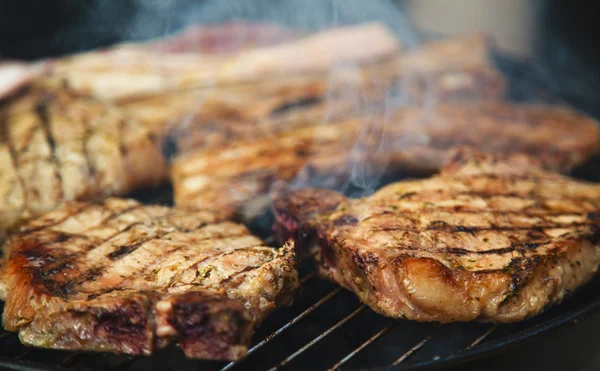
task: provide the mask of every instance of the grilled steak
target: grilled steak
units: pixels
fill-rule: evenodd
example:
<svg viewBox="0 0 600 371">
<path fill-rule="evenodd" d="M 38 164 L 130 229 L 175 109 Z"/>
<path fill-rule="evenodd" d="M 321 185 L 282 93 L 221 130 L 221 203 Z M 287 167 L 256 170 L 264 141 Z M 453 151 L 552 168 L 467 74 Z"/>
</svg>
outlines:
<svg viewBox="0 0 600 371">
<path fill-rule="evenodd" d="M 243 226 L 225 221 L 219 215 L 203 210 L 189 211 L 160 206 L 144 206 L 133 200 L 110 198 L 100 203 L 69 203 L 24 225 L 4 245 L 5 262 L 2 271 L 2 299 L 6 300 L 3 317 L 4 329 L 18 332 L 22 343 L 39 347 L 75 350 L 84 350 L 146 355 L 177 340 L 187 357 L 209 359 L 237 359 L 245 354 L 254 326 L 278 305 L 289 303 L 297 283 L 297 274 L 294 268 L 295 256 L 291 244 L 279 249 L 267 247 Z"/>
<path fill-rule="evenodd" d="M 294 237 L 299 247 L 315 246 L 319 252 L 318 264 L 321 274 L 355 293 L 374 310 L 386 316 L 424 321 L 470 321 L 515 322 L 538 314 L 547 306 L 561 301 L 563 297 L 590 279 L 596 271 L 600 262 L 599 230 L 600 226 L 600 186 L 575 180 L 543 170 L 525 155 L 504 158 L 461 153 L 439 175 L 423 180 L 404 181 L 389 185 L 365 199 L 349 199 L 332 191 L 309 189 L 284 194 L 274 202 L 279 238 Z"/>
<path fill-rule="evenodd" d="M 441 101 L 464 100 L 497 100 L 505 95 L 505 82 L 500 72 L 496 70 L 489 58 L 490 48 L 489 42 L 478 33 L 466 37 L 431 43 L 415 50 L 379 62 L 362 65 L 337 66 L 331 70 L 320 73 L 270 77 L 259 81 L 201 89 L 169 91 L 142 99 L 125 101 L 120 103 L 129 113 L 149 126 L 160 130 L 168 124 L 176 124 L 172 134 L 184 141 L 190 137 L 190 130 L 197 131 L 194 137 L 201 141 L 206 131 L 214 134 L 215 126 L 221 127 L 221 133 L 227 133 L 232 123 L 237 127 L 249 127 L 246 131 L 252 131 L 257 122 L 269 121 L 272 130 L 287 127 L 290 120 L 283 125 L 283 116 L 301 117 L 305 122 L 311 118 L 304 118 L 306 109 L 325 112 L 329 115 L 349 115 L 364 110 L 366 106 L 391 101 L 397 104 L 420 104 L 432 98 Z"/>
<path fill-rule="evenodd" d="M 254 81 L 275 76 L 284 76 L 295 73 L 311 73 L 328 71 L 339 62 L 351 62 L 360 63 L 378 60 L 395 54 L 399 48 L 398 42 L 381 24 L 372 23 L 362 25 L 332 29 L 297 40 L 286 43 L 245 50 L 233 55 L 227 55 L 183 53 L 170 54 L 168 59 L 161 53 L 129 48 L 117 49 L 111 53 L 109 58 L 101 53 L 87 53 L 55 62 L 55 73 L 71 88 L 78 92 L 109 100 L 129 99 L 151 95 L 165 91 L 198 87 L 212 87 Z M 349 44 L 360 44 L 361 48 L 347 48 Z"/>
<path fill-rule="evenodd" d="M 166 169 L 157 141 L 143 125 L 126 117 L 119 109 L 92 99 L 74 97 L 63 91 L 44 87 L 36 87 L 8 101 L 0 110 L 0 168 L 0 238 L 6 229 L 22 218 L 39 215 L 54 208 L 64 201 L 91 199 L 110 195 L 123 194 L 141 186 L 153 185 L 164 180 Z"/>
<path fill-rule="evenodd" d="M 355 169 L 365 169 L 379 175 L 385 171 L 392 174 L 408 169 L 422 174 L 434 172 L 442 166 L 452 150 L 459 146 L 470 146 L 492 153 L 524 153 L 537 157 L 548 169 L 567 171 L 584 160 L 597 149 L 599 138 L 598 127 L 593 120 L 567 109 L 494 103 L 443 104 L 433 109 L 403 108 L 395 110 L 387 116 L 368 115 L 343 119 L 310 127 L 303 127 L 277 134 L 235 142 L 208 150 L 198 150 L 176 157 L 173 163 L 172 172 L 176 204 L 188 206 L 208 206 L 234 214 L 245 207 L 248 201 L 256 202 L 258 196 L 266 194 L 277 181 L 294 182 L 300 185 L 314 185 L 333 189 L 351 181 Z M 254 128 L 255 134 L 262 130 L 260 125 Z M 211 141 L 212 137 L 205 135 L 205 141 Z"/>
</svg>

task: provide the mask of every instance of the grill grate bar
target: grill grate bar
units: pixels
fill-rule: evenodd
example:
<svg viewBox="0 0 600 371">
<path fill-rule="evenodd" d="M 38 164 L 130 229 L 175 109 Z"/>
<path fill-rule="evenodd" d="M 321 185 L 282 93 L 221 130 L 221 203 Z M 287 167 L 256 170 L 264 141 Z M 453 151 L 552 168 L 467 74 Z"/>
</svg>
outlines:
<svg viewBox="0 0 600 371">
<path fill-rule="evenodd" d="M 439 327 L 436 331 L 429 335 L 414 346 L 411 348 L 401 356 L 394 361 L 391 365 L 391 366 L 395 366 L 399 364 L 404 361 L 417 352 L 426 344 L 437 336 L 439 332 Z"/>
<path fill-rule="evenodd" d="M 68 356 L 67 357 L 61 364 L 61 366 L 66 368 L 74 366 L 79 360 L 81 356 L 81 355 L 76 353 Z"/>
<path fill-rule="evenodd" d="M 374 335 L 359 346 L 330 368 L 329 371 L 337 370 L 351 359 L 357 354 L 369 346 L 382 336 L 386 334 L 396 326 L 398 322 L 393 322 L 388 325 Z"/>
<path fill-rule="evenodd" d="M 23 360 L 27 358 L 29 356 L 39 351 L 38 349 L 31 348 L 27 348 L 19 354 L 14 357 L 13 360 Z"/>
<path fill-rule="evenodd" d="M 0 334 L 0 341 L 2 341 L 15 334 L 11 332 L 6 331 L 8 332 L 3 332 L 5 333 Z"/>
<path fill-rule="evenodd" d="M 338 287 L 332 291 L 324 297 L 290 321 L 276 331 L 269 335 L 264 339 L 253 347 L 249 349 L 246 356 L 250 355 L 273 339 L 293 325 L 300 320 L 308 315 L 329 300 L 334 296 L 342 290 Z M 221 371 L 225 371 L 230 369 L 242 360 L 238 360 L 231 362 L 221 369 Z"/>
<path fill-rule="evenodd" d="M 363 304 L 353 312 L 337 323 L 326 331 L 320 335 L 291 355 L 289 356 L 276 366 L 275 366 L 269 370 L 273 371 L 277 370 L 291 361 L 308 349 L 317 343 L 321 340 L 353 318 L 367 307 Z"/>
<path fill-rule="evenodd" d="M 309 273 L 299 280 L 299 286 L 301 286 L 309 280 L 313 278 L 317 275 L 317 273 L 313 271 L 314 272 Z"/>
<path fill-rule="evenodd" d="M 142 357 L 136 356 L 131 356 L 131 357 L 125 360 L 114 368 L 116 370 L 120 371 L 124 370 L 128 368 L 137 360 L 141 358 Z"/>
<path fill-rule="evenodd" d="M 464 349 L 466 350 L 470 349 L 478 345 L 479 344 L 489 336 L 489 335 L 498 327 L 494 325 L 489 328 L 481 335 L 477 338 L 467 347 Z"/>
</svg>

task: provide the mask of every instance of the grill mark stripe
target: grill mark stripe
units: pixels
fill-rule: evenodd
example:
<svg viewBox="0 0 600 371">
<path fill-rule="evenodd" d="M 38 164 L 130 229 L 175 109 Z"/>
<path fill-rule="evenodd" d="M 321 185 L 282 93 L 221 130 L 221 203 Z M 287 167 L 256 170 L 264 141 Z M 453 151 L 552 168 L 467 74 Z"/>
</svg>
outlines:
<svg viewBox="0 0 600 371">
<path fill-rule="evenodd" d="M 81 283 L 103 277 L 102 273 L 108 265 L 100 267 L 95 267 L 89 270 L 91 273 L 87 278 L 80 282 Z M 139 247 L 148 242 L 161 240 L 157 238 L 155 239 L 150 239 L 144 242 L 136 242 L 136 248 L 130 251 L 127 251 L 124 255 L 119 255 L 119 259 L 121 259 L 127 255 L 138 249 Z M 236 252 L 248 249 L 249 250 L 258 247 L 264 247 L 260 244 L 258 245 L 248 246 L 243 248 L 239 248 L 219 255 L 220 256 L 228 255 Z M 141 269 L 132 272 L 122 281 L 117 285 L 119 286 L 123 284 L 129 280 L 133 275 L 137 275 L 141 273 Z M 166 254 L 169 254 L 176 250 L 182 248 L 180 247 L 173 250 L 163 251 L 157 258 Z M 168 286 L 172 286 L 173 279 L 179 278 L 179 275 L 175 275 L 171 281 L 169 282 Z M 208 257 L 208 261 L 215 260 L 212 258 L 217 258 L 217 255 L 212 257 Z M 185 271 L 186 272 L 193 268 L 192 267 L 188 267 Z"/>
<path fill-rule="evenodd" d="M 426 249 L 421 246 L 417 247 L 411 245 L 403 246 L 395 246 L 394 248 L 400 251 L 423 251 L 431 253 L 449 254 L 456 255 L 467 255 L 471 254 L 476 255 L 485 255 L 496 254 L 500 255 L 517 251 L 518 252 L 532 251 L 541 246 L 543 246 L 553 243 L 550 241 L 531 244 L 530 243 L 516 244 L 512 244 L 508 247 L 493 249 L 482 251 L 474 251 L 456 247 L 435 249 L 436 250 Z M 529 248 L 528 245 L 535 245 Z"/>
<path fill-rule="evenodd" d="M 78 209 L 76 209 L 74 214 L 70 214 L 62 218 L 53 221 L 48 224 L 38 227 L 27 229 L 22 230 L 19 234 L 28 234 L 36 232 L 43 230 L 48 229 L 64 222 L 73 217 L 78 216 L 91 205 L 82 203 Z"/>
<path fill-rule="evenodd" d="M 557 225 L 539 225 L 524 227 L 497 227 L 493 226 L 489 227 L 475 226 L 470 227 L 462 226 L 455 226 L 449 225 L 443 228 L 426 228 L 420 229 L 414 228 L 392 227 L 387 227 L 373 228 L 370 230 L 379 232 L 382 231 L 401 231 L 418 232 L 435 230 L 453 232 L 458 233 L 463 232 L 492 231 L 508 231 L 531 230 L 563 229 L 568 229 L 576 227 L 582 227 L 591 226 L 591 223 L 569 223 L 571 224 Z"/>
<path fill-rule="evenodd" d="M 86 162 L 86 166 L 88 171 L 89 180 L 91 184 L 91 193 L 93 194 L 97 193 L 98 189 L 98 175 L 96 169 L 92 160 L 92 155 L 89 150 L 89 142 L 91 138 L 94 134 L 94 131 L 90 125 L 89 118 L 81 120 L 85 127 L 85 130 L 83 142 L 83 151 Z M 71 116 L 70 119 L 74 119 Z"/>
<path fill-rule="evenodd" d="M 386 216 L 392 216 L 405 217 L 407 213 L 431 214 L 438 212 L 442 212 L 464 214 L 492 214 L 490 215 L 504 214 L 515 215 L 542 219 L 546 217 L 573 216 L 582 216 L 586 214 L 592 213 L 592 211 L 570 212 L 540 213 L 539 214 L 527 212 L 527 208 L 522 210 L 499 210 L 477 209 L 467 209 L 451 207 L 439 207 L 441 208 L 427 209 L 429 208 L 419 209 L 414 209 L 398 210 L 401 212 L 386 211 L 370 215 L 362 220 L 364 221 Z"/>
<path fill-rule="evenodd" d="M 35 110 L 41 125 L 42 130 L 43 130 L 51 152 L 50 157 L 50 162 L 54 164 L 54 169 L 53 173 L 59 184 L 60 195 L 59 196 L 59 203 L 64 197 L 64 185 L 62 177 L 60 173 L 61 163 L 57 156 L 57 152 L 56 143 L 54 136 L 50 127 L 48 112 L 48 107 L 46 106 L 50 103 L 42 98 L 36 105 Z"/>
<path fill-rule="evenodd" d="M 9 128 L 9 118 L 7 114 L 3 113 L 0 117 L 0 134 L 2 137 L 4 144 L 7 146 L 15 172 L 15 176 L 23 194 L 23 204 L 21 207 L 21 213 L 28 209 L 28 194 L 23 180 L 19 173 L 18 169 L 19 170 L 17 154 L 13 141 L 11 139 Z"/>
<path fill-rule="evenodd" d="M 597 197 L 575 197 L 568 194 L 564 194 L 559 198 L 543 197 L 540 195 L 534 193 L 533 195 L 526 195 L 515 193 L 496 193 L 484 192 L 470 191 L 468 192 L 462 192 L 450 195 L 449 198 L 464 195 L 470 195 L 477 196 L 483 198 L 504 197 L 508 197 L 522 199 L 526 199 L 538 201 L 561 201 L 565 200 L 572 201 L 587 201 L 598 205 Z"/>
<path fill-rule="evenodd" d="M 537 184 L 542 181 L 553 180 L 553 181 L 558 180 L 565 181 L 564 177 L 553 174 L 545 176 L 538 174 L 534 175 L 530 174 L 503 174 L 499 175 L 495 173 L 481 172 L 482 173 L 471 174 L 462 176 L 456 175 L 450 175 L 449 177 L 455 180 L 460 180 L 483 179 L 487 179 L 506 180 L 512 182 L 517 180 L 521 180 L 530 181 Z"/>
<path fill-rule="evenodd" d="M 255 270 L 260 269 L 265 265 L 270 263 L 277 257 L 274 255 L 272 255 L 271 260 L 264 262 L 260 265 L 258 266 L 246 267 L 240 271 L 237 272 L 222 280 L 217 284 L 220 285 L 228 285 L 228 288 L 230 283 L 230 282 L 238 277 L 243 274 L 248 273 Z"/>
<path fill-rule="evenodd" d="M 197 269 L 200 264 L 213 261 L 240 251 L 246 250 L 250 250 L 259 247 L 265 246 L 261 243 L 256 245 L 240 247 L 232 250 L 220 253 L 219 254 L 205 257 L 189 266 L 185 271 L 193 270 Z M 167 286 L 172 286 L 176 280 L 179 280 L 184 272 L 178 273 L 172 277 Z"/>
<path fill-rule="evenodd" d="M 458 192 L 446 194 L 442 197 L 434 202 L 441 202 L 447 200 L 453 200 L 460 196 L 474 196 L 473 199 L 481 198 L 482 199 L 488 199 L 496 197 L 501 198 L 514 198 L 535 201 L 569 201 L 590 202 L 598 205 L 597 197 L 574 197 L 567 194 L 556 197 L 544 197 L 538 194 L 520 194 L 513 192 L 499 193 L 475 191 L 468 191 L 464 192 Z M 423 194 L 424 193 L 439 191 L 438 189 L 432 189 L 419 192 L 410 192 L 406 194 L 398 196 L 398 201 L 403 200 L 410 200 L 414 197 L 421 197 L 424 203 L 426 198 Z M 412 202 L 420 201 L 417 199 Z"/>
<path fill-rule="evenodd" d="M 56 264 L 46 267 L 48 269 L 58 269 L 57 266 L 64 266 L 70 264 L 78 258 L 87 253 L 91 251 L 95 248 L 124 233 L 130 230 L 136 226 L 146 223 L 146 221 L 138 221 L 129 225 L 123 229 L 103 239 L 92 245 L 90 249 L 67 255 L 61 261 L 57 261 Z M 119 213 L 108 218 L 108 220 L 121 216 L 128 212 L 144 206 L 143 204 L 138 204 L 131 208 L 131 210 L 125 210 L 121 213 Z M 76 234 L 68 234 L 69 238 L 77 236 Z M 49 241 L 48 243 L 54 243 L 57 241 Z M 85 204 L 86 207 L 92 204 Z M 82 236 L 88 239 L 90 238 L 86 236 Z M 65 218 L 66 221 L 69 218 Z"/>
<path fill-rule="evenodd" d="M 80 216 L 84 212 L 92 205 L 99 205 L 96 203 L 82 203 L 80 208 L 78 208 L 74 214 L 67 215 L 67 216 L 44 226 L 34 228 L 23 231 L 22 234 L 27 234 L 54 227 L 65 222 L 70 219 Z M 116 213 L 113 210 L 111 214 L 103 220 L 102 220 L 99 225 L 95 227 L 91 227 L 83 231 L 82 233 L 87 233 L 90 229 L 99 227 L 129 212 L 139 208 L 143 206 L 142 204 L 138 204 L 133 206 Z M 69 233 L 69 235 L 75 235 L 70 233 Z M 101 242 L 107 242 L 105 240 Z"/>
<path fill-rule="evenodd" d="M 212 239 L 219 238 L 221 239 L 233 237 L 240 237 L 246 235 L 246 231 L 240 231 L 240 234 L 233 234 L 216 236 L 212 235 L 205 238 L 199 239 L 198 242 L 200 242 Z M 136 272 L 143 276 L 147 272 L 147 268 L 155 265 L 163 259 L 167 252 L 164 253 L 156 257 L 157 258 L 145 266 L 141 270 Z M 176 253 L 182 249 L 188 246 L 181 246 L 169 251 L 168 250 L 168 254 L 172 254 Z M 122 285 L 131 281 L 131 276 L 127 280 L 123 281 L 120 285 Z M 199 229 L 203 227 L 197 228 Z"/>
<path fill-rule="evenodd" d="M 71 286 L 79 286 L 82 282 L 93 280 L 100 276 L 101 276 L 103 270 L 110 264 L 122 259 L 126 256 L 137 250 L 142 245 L 148 242 L 159 240 L 166 235 L 174 231 L 163 231 L 153 236 L 136 241 L 130 249 L 124 250 L 124 253 L 120 254 L 112 259 L 102 259 L 101 265 L 92 266 L 87 271 L 83 272 L 80 278 L 73 281 Z M 164 216 L 152 219 L 153 222 L 163 218 L 167 220 L 168 216 L 173 214 L 176 211 L 173 211 Z M 137 225 L 148 223 L 148 221 L 143 221 L 132 224 L 126 229 L 129 230 Z M 105 243 L 125 232 L 127 231 L 125 229 L 111 238 L 106 240 Z M 168 225 L 178 232 L 183 232 L 178 228 L 172 224 Z M 198 228 L 206 225 L 206 223 L 202 223 Z M 99 243 L 96 247 L 101 245 Z M 93 249 L 88 251 L 92 251 Z"/>
<path fill-rule="evenodd" d="M 227 252 L 222 253 L 218 255 L 206 258 L 190 267 L 186 270 L 196 269 L 198 265 L 207 261 L 211 261 L 216 260 L 224 256 L 232 255 L 232 254 L 243 251 L 252 251 L 258 247 L 264 247 L 264 245 L 258 245 L 254 246 L 249 246 L 232 250 Z M 272 258 L 270 261 L 264 263 L 259 266 L 254 267 L 250 267 L 246 266 L 239 271 L 233 273 L 229 276 L 224 278 L 214 285 L 220 286 L 224 283 L 228 283 L 229 281 L 233 279 L 240 274 L 249 272 L 250 271 L 261 268 L 263 266 L 273 260 Z M 201 278 L 203 279 L 198 282 L 187 283 L 184 285 L 190 285 L 204 287 L 207 287 L 203 285 L 205 276 Z M 180 275 L 175 275 L 168 285 L 173 286 L 175 280 L 180 278 Z"/>
</svg>

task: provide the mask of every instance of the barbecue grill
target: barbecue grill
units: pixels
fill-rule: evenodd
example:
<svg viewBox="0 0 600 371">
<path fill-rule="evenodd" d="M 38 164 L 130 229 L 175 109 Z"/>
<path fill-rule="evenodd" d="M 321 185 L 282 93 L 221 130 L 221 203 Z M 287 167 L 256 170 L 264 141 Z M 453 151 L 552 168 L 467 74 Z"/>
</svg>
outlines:
<svg viewBox="0 0 600 371">
<path fill-rule="evenodd" d="M 39 349 L 22 346 L 15 333 L 0 330 L 0 367 L 18 370 L 93 369 L 138 370 L 232 370 L 249 369 L 254 370 L 305 369 L 351 369 L 380 368 L 406 370 L 436 369 L 483 357 L 502 350 L 553 329 L 582 319 L 586 316 L 600 310 L 600 275 L 582 288 L 560 305 L 550 309 L 541 315 L 521 323 L 502 325 L 467 323 L 456 323 L 445 325 L 396 320 L 383 317 L 373 312 L 358 300 L 355 295 L 317 276 L 309 259 L 299 264 L 300 284 L 299 294 L 291 307 L 277 310 L 258 329 L 248 354 L 244 359 L 233 362 L 212 362 L 187 360 L 179 349 L 168 349 L 149 357 L 134 357 L 105 354 L 79 353 Z M 544 82 L 544 76 L 535 68 L 498 54 L 494 61 L 510 78 L 510 99 L 514 101 L 532 100 L 556 103 L 558 99 Z M 172 191 L 168 187 L 136 193 L 131 196 L 145 203 L 172 204 Z M 576 170 L 574 175 L 586 179 L 598 181 L 600 159 L 594 158 L 587 164 Z M 269 236 L 270 215 L 263 215 L 253 223 L 254 231 L 273 244 L 273 238 Z M 571 102 L 584 111 L 589 102 Z"/>
<path fill-rule="evenodd" d="M 67 352 L 26 347 L 20 343 L 16 334 L 0 329 L 0 368 L 19 370 L 97 369 L 132 370 L 239 370 L 243 369 L 256 370 L 357 369 L 374 368 L 408 370 L 439 369 L 490 355 L 552 330 L 580 320 L 600 310 L 600 275 L 562 303 L 532 319 L 519 323 L 507 325 L 456 323 L 445 325 L 397 320 L 382 317 L 360 303 L 356 296 L 317 276 L 310 261 L 306 260 L 299 264 L 300 288 L 293 306 L 275 311 L 257 331 L 247 356 L 239 361 L 223 362 L 187 360 L 179 349 L 169 348 L 150 357 L 139 357 L 105 354 Z M 556 84 L 548 84 L 548 78 L 542 70 L 502 55 L 497 55 L 494 60 L 509 80 L 509 98 L 514 101 L 538 101 L 558 103 L 557 94 L 574 106 L 600 119 L 600 111 L 595 102 L 576 96 L 564 96 Z M 145 203 L 172 204 L 172 191 L 168 187 L 137 193 L 131 196 Z M 600 158 L 595 158 L 574 172 L 576 177 L 600 182 Z M 253 230 L 268 242 L 275 243 L 269 234 L 270 216 L 266 214 L 252 224 Z"/>
</svg>

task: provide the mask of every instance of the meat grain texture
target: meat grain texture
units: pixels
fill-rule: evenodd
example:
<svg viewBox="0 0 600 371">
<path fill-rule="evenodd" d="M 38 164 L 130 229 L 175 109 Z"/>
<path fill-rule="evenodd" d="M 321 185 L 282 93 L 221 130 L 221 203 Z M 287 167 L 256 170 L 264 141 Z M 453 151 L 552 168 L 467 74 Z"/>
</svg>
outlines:
<svg viewBox="0 0 600 371">
<path fill-rule="evenodd" d="M 162 206 L 143 205 L 128 199 L 109 198 L 99 203 L 69 203 L 22 226 L 4 245 L 4 264 L 1 271 L 0 298 L 4 301 L 3 325 L 6 330 L 19 332 L 20 340 L 25 344 L 39 347 L 70 350 L 100 351 L 138 355 L 147 355 L 176 341 L 189 358 L 231 360 L 244 356 L 254 329 L 276 306 L 290 304 L 297 282 L 293 245 L 286 245 L 278 250 L 267 246 L 242 225 L 226 221 L 218 215 L 204 210 L 185 211 Z"/>
<path fill-rule="evenodd" d="M 275 200 L 276 230 L 281 239 L 295 238 L 298 249 L 316 249 L 320 273 L 357 294 L 361 300 L 377 312 L 390 317 L 424 321 L 451 322 L 455 321 L 516 322 L 541 313 L 548 306 L 556 303 L 593 277 L 600 263 L 600 186 L 572 179 L 543 170 L 527 156 L 517 155 L 509 157 L 474 154 L 467 156 L 462 152 L 439 175 L 423 180 L 402 181 L 387 186 L 365 199 L 348 199 L 333 191 L 308 189 L 284 193 Z"/>
</svg>

